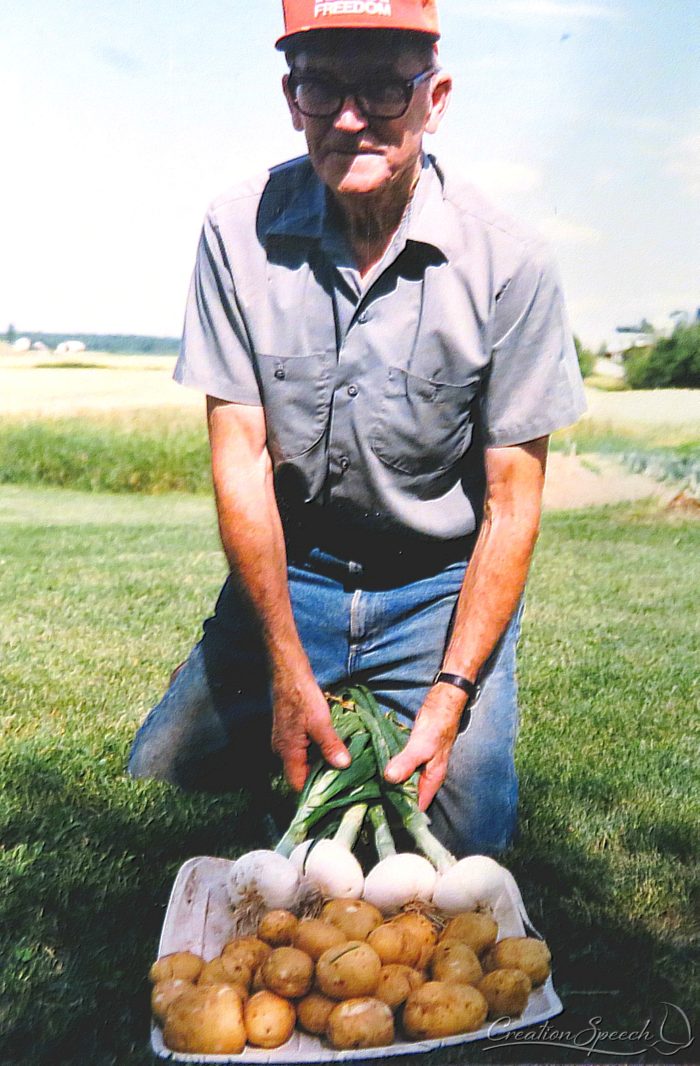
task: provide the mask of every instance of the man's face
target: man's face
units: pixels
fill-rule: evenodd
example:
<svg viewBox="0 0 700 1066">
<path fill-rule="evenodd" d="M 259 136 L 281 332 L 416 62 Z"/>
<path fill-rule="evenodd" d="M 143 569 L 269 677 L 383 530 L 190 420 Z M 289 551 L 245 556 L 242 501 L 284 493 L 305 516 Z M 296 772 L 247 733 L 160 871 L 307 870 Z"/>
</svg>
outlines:
<svg viewBox="0 0 700 1066">
<path fill-rule="evenodd" d="M 288 87 L 288 76 L 284 80 L 284 87 L 295 128 L 304 132 L 312 165 L 320 179 L 333 193 L 343 196 L 362 196 L 385 190 L 416 170 L 424 132 L 434 132 L 446 106 L 451 86 L 449 77 L 436 75 L 417 84 L 406 114 L 396 119 L 379 119 L 365 116 L 354 96 L 346 96 L 338 113 L 331 117 L 319 118 L 303 115 L 295 105 Z M 403 80 L 411 79 L 433 65 L 413 51 L 397 49 L 390 53 L 377 47 L 359 55 L 356 51 L 338 54 L 325 54 L 321 52 L 301 52 L 295 58 L 293 69 L 297 76 L 316 76 L 342 87 L 369 85 L 392 78 Z"/>
</svg>

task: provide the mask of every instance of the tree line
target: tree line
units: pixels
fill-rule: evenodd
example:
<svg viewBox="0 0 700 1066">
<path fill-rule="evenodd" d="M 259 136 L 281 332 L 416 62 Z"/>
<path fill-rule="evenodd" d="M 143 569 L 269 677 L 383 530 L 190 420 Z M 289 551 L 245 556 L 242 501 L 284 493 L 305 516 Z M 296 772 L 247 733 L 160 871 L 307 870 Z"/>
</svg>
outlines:
<svg viewBox="0 0 700 1066">
<path fill-rule="evenodd" d="M 27 336 L 33 342 L 41 342 L 51 349 L 55 349 L 62 342 L 74 340 L 84 343 L 87 350 L 129 355 L 140 354 L 172 355 L 177 354 L 180 342 L 179 338 L 138 335 L 79 333 L 50 333 L 29 330 L 23 331 L 17 329 L 14 325 L 9 325 L 4 338 L 11 345 L 18 337 Z"/>
</svg>

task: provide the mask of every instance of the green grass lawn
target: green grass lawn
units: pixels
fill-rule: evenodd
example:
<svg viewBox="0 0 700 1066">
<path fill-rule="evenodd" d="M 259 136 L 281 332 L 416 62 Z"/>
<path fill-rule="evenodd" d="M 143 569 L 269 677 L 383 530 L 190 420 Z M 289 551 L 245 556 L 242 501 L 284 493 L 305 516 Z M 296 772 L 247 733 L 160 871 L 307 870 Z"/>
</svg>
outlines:
<svg viewBox="0 0 700 1066">
<path fill-rule="evenodd" d="M 0 761 L 0 931 L 4 960 L 0 996 L 0 1063 L 144 1064 L 149 1062 L 146 972 L 154 955 L 170 887 L 179 864 L 195 854 L 234 855 L 256 843 L 256 821 L 246 816 L 246 796 L 187 797 L 161 784 L 128 781 L 122 770 L 133 731 L 198 633 L 224 572 L 208 496 L 120 496 L 9 486 L 0 489 L 0 715 L 4 732 Z M 691 970 L 692 866 L 698 820 L 697 590 L 700 567 L 700 524 L 697 519 L 637 506 L 547 515 L 531 581 L 521 655 L 522 730 L 519 758 L 522 792 L 520 841 L 506 860 L 520 882 L 530 916 L 552 944 L 556 983 L 566 1008 L 560 1027 L 581 1031 L 597 1015 L 606 1029 L 636 1028 L 650 1016 L 659 1021 L 661 1000 L 677 1004 L 690 1015 L 700 998 Z M 579 1052 L 533 1046 L 496 1051 L 468 1045 L 450 1053 L 410 1059 L 414 1064 L 593 1061 Z"/>
</svg>

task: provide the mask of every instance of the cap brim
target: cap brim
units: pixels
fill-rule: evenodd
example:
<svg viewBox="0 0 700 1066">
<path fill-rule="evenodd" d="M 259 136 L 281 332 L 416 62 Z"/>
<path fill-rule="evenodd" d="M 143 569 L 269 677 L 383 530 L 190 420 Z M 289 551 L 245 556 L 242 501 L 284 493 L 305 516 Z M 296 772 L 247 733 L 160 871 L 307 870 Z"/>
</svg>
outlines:
<svg viewBox="0 0 700 1066">
<path fill-rule="evenodd" d="M 331 28 L 310 27 L 281 37 L 274 43 L 277 50 L 286 51 L 317 35 L 348 31 L 360 31 L 379 34 L 388 33 L 404 33 L 411 35 L 424 37 L 432 43 L 437 43 L 441 34 L 413 28 L 387 27 L 378 26 L 374 27 L 359 27 L 355 25 L 341 26 L 335 25 Z"/>
</svg>

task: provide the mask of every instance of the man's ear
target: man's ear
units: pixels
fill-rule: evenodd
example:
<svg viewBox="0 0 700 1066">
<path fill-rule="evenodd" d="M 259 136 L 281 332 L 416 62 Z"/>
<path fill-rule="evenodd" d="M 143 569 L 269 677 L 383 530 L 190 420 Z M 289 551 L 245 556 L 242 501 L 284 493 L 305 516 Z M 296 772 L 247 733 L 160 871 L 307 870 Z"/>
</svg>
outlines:
<svg viewBox="0 0 700 1066">
<path fill-rule="evenodd" d="M 450 75 L 445 73 L 440 73 L 432 87 L 430 110 L 424 131 L 431 134 L 436 132 L 450 101 L 452 92 L 452 79 Z"/>
<path fill-rule="evenodd" d="M 290 113 L 294 129 L 299 132 L 303 132 L 304 127 L 302 117 L 295 104 L 289 90 L 289 74 L 284 74 L 282 81 L 282 86 L 285 97 Z"/>
</svg>

